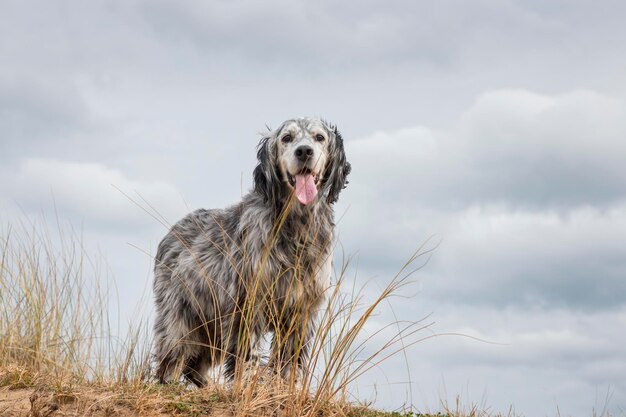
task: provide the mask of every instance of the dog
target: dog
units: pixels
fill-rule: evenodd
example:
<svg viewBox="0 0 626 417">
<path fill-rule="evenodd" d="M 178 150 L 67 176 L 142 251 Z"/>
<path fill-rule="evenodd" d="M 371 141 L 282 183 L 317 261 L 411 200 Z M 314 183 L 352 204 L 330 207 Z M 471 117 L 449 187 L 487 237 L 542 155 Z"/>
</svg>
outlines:
<svg viewBox="0 0 626 417">
<path fill-rule="evenodd" d="M 268 365 L 284 378 L 301 373 L 308 358 L 316 317 L 323 304 L 325 291 L 329 288 L 334 244 L 334 221 L 333 206 L 345 185 L 352 166 L 346 159 L 342 137 L 336 126 L 316 118 L 298 118 L 285 121 L 279 128 L 262 137 L 257 149 L 258 164 L 253 170 L 253 188 L 239 203 L 225 209 L 197 209 L 175 224 L 159 244 L 155 258 L 154 285 L 156 316 L 154 327 L 154 354 L 157 378 L 163 383 L 181 375 L 200 388 L 208 383 L 208 370 L 220 364 L 226 380 L 233 381 L 242 366 L 250 361 L 266 334 L 272 334 Z"/>
</svg>

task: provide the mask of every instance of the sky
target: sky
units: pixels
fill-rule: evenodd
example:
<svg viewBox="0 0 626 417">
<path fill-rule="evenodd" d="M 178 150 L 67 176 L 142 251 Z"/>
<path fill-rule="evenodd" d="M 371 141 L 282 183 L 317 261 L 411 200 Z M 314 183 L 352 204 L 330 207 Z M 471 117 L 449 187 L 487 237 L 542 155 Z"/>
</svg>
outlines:
<svg viewBox="0 0 626 417">
<path fill-rule="evenodd" d="M 121 320 L 133 322 L 136 303 L 150 301 L 151 257 L 166 228 L 142 209 L 150 205 L 171 224 L 196 207 L 223 207 L 239 200 L 251 187 L 256 145 L 264 130 L 296 116 L 321 116 L 339 125 L 353 173 L 336 207 L 340 251 L 352 257 L 353 279 L 371 295 L 384 286 L 421 245 L 435 249 L 428 263 L 416 273 L 408 296 L 382 307 L 371 328 L 396 320 L 429 320 L 432 334 L 462 334 L 428 339 L 384 363 L 360 380 L 354 396 L 390 410 L 411 403 L 420 411 L 434 411 L 459 396 L 462 405 L 532 416 L 585 416 L 606 411 L 619 415 L 626 413 L 626 123 L 626 3 L 620 1 L 542 0 L 350 1 L 189 1 L 133 0 L 36 2 L 4 0 L 0 2 L 0 216 L 2 227 L 42 215 L 82 232 L 85 242 L 103 256 L 119 288 Z"/>
</svg>

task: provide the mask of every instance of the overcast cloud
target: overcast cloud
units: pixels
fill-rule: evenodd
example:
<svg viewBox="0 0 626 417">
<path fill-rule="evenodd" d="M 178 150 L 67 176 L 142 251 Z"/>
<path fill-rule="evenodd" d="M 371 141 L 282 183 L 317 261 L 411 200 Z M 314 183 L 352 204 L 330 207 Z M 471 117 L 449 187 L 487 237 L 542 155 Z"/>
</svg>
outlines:
<svg viewBox="0 0 626 417">
<path fill-rule="evenodd" d="M 589 416 L 594 407 L 600 413 L 609 392 L 608 410 L 621 415 L 626 407 L 626 30 L 626 3 L 615 1 L 515 1 L 511 0 L 359 2 L 247 1 L 136 1 L 4 1 L 0 3 L 0 215 L 2 226 L 55 211 L 63 223 L 82 228 L 88 244 L 104 253 L 121 289 L 122 320 L 129 321 L 150 280 L 150 256 L 166 229 L 131 201 L 144 199 L 171 223 L 196 207 L 219 207 L 236 202 L 250 187 L 259 133 L 295 115 L 323 116 L 340 125 L 354 173 L 336 208 L 341 246 L 354 260 L 357 283 L 382 286 L 429 236 L 428 248 L 440 243 L 427 265 L 417 273 L 412 298 L 393 302 L 396 316 L 416 320 L 429 315 L 434 333 L 460 333 L 493 343 L 452 336 L 432 338 L 409 349 L 407 357 L 396 357 L 360 380 L 354 396 L 392 410 L 411 400 L 418 410 L 437 410 L 441 400 L 453 401 L 455 396 L 505 412 L 511 404 L 519 414 L 541 415 Z M 384 307 L 376 323 L 394 321 L 391 309 Z"/>
</svg>

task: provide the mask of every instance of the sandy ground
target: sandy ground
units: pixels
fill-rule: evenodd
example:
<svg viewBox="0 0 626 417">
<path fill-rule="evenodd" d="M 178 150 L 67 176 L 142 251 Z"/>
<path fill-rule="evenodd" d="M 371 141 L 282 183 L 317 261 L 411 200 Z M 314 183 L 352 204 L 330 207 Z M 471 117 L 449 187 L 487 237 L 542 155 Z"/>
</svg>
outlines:
<svg viewBox="0 0 626 417">
<path fill-rule="evenodd" d="M 35 390 L 22 389 L 16 390 L 9 390 L 5 388 L 0 388 L 0 416 L 9 416 L 14 417 L 28 416 L 31 409 L 30 397 Z"/>
<path fill-rule="evenodd" d="M 200 410 L 188 409 L 185 403 L 160 402 L 154 398 L 148 398 L 140 400 L 136 398 L 124 398 L 123 394 L 100 391 L 95 389 L 82 391 L 78 393 L 62 394 L 31 388 L 10 389 L 6 388 L 0 388 L 0 417 L 42 417 L 81 416 L 97 417 L 164 416 L 203 415 L 219 417 L 226 417 L 232 414 L 218 408 L 213 409 L 207 408 Z"/>
<path fill-rule="evenodd" d="M 0 390 L 0 417 L 34 417 L 63 416 L 133 416 L 138 415 L 136 411 L 110 404 L 104 395 L 91 392 L 86 392 L 79 395 L 74 394 L 68 395 L 58 394 L 32 389 L 17 389 L 11 390 L 4 388 Z M 163 415 L 159 413 L 153 415 Z"/>
</svg>

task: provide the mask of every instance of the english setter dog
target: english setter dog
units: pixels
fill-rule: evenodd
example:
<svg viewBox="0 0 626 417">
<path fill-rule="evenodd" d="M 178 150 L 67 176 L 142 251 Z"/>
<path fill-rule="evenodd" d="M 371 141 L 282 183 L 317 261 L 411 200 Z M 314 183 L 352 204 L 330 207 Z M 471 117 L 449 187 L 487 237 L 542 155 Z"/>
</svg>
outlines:
<svg viewBox="0 0 626 417">
<path fill-rule="evenodd" d="M 330 284 L 334 221 L 333 206 L 345 185 L 352 166 L 346 160 L 342 137 L 335 126 L 314 118 L 299 118 L 286 121 L 277 129 L 261 139 L 257 151 L 258 163 L 253 172 L 254 187 L 239 203 L 225 209 L 196 210 L 175 224 L 159 244 L 155 260 L 154 290 L 156 309 L 154 353 L 159 381 L 165 382 L 180 374 L 199 387 L 206 385 L 209 368 L 222 364 L 226 379 L 233 380 L 239 369 L 249 360 L 265 334 L 272 332 L 269 366 L 284 377 L 302 370 L 309 354 L 309 343 L 314 332 L 315 317 L 323 303 L 325 291 Z"/>
</svg>

